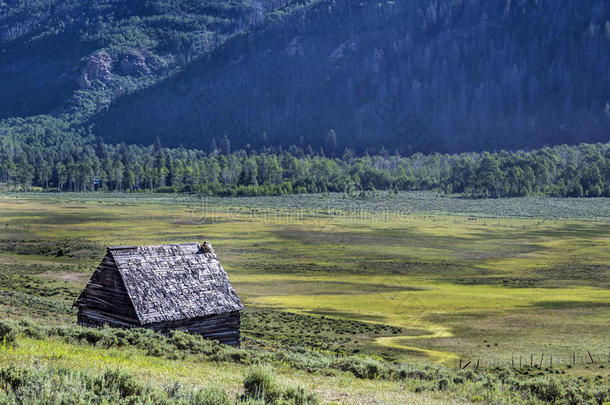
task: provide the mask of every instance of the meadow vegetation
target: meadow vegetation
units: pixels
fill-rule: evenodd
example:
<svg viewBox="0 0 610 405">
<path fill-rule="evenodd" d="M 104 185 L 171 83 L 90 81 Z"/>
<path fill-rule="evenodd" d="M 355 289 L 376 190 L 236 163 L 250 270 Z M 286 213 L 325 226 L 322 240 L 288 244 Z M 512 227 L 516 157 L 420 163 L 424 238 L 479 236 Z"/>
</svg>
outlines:
<svg viewBox="0 0 610 405">
<path fill-rule="evenodd" d="M 437 196 L 431 193 L 406 193 L 351 200 L 338 195 L 318 195 L 231 199 L 93 193 L 48 195 L 27 193 L 3 195 L 0 201 L 0 317 L 0 402 L 37 403 L 51 400 L 100 403 L 103 398 L 130 403 L 210 403 L 257 402 L 278 403 L 355 402 L 361 403 L 510 402 L 604 403 L 610 396 L 608 325 L 610 321 L 610 225 L 607 199 L 574 200 L 539 198 L 500 200 L 473 200 Z M 166 243 L 210 240 L 247 308 L 243 315 L 243 349 L 233 349 L 180 332 L 164 336 L 143 330 L 88 329 L 75 326 L 74 301 L 103 254 L 105 245 Z"/>
</svg>

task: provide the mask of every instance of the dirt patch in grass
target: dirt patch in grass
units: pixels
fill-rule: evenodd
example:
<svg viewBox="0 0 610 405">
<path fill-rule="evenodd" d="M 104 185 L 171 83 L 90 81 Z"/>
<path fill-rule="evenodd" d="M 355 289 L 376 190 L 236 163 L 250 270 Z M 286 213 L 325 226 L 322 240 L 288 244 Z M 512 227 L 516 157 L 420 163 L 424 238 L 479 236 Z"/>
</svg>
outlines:
<svg viewBox="0 0 610 405">
<path fill-rule="evenodd" d="M 338 225 L 326 231 L 317 230 L 304 227 L 286 226 L 272 233 L 280 238 L 295 241 L 309 245 L 341 245 L 370 247 L 362 252 L 371 254 L 374 246 L 395 247 L 404 247 L 407 254 L 409 247 L 414 247 L 438 249 L 450 249 L 458 245 L 468 242 L 468 239 L 458 236 L 437 235 L 429 234 L 419 231 L 415 226 L 406 228 L 381 228 L 365 225 L 345 231 L 336 231 L 343 226 Z"/>
<path fill-rule="evenodd" d="M 546 279 L 563 280 L 570 280 L 587 281 L 589 285 L 610 288 L 610 265 L 597 265 L 578 263 L 563 263 L 559 265 L 547 268 L 537 269 L 535 274 L 539 274 Z"/>
<path fill-rule="evenodd" d="M 88 273 L 74 272 L 61 273 L 53 272 L 47 272 L 40 274 L 36 276 L 49 279 L 55 279 L 75 283 L 85 285 L 92 275 Z"/>
<path fill-rule="evenodd" d="M 0 242 L 0 251 L 22 255 L 36 255 L 58 257 L 86 258 L 90 259 L 102 257 L 104 249 L 100 244 L 91 241 L 80 239 L 45 240 L 37 239 L 21 240 L 13 239 L 2 239 Z"/>
<path fill-rule="evenodd" d="M 249 274 L 305 274 L 329 274 L 346 273 L 345 269 L 337 265 L 324 265 L 316 263 L 262 263 L 253 260 L 249 261 L 243 261 L 238 263 L 240 267 L 247 269 Z"/>
<path fill-rule="evenodd" d="M 441 276 L 446 280 L 451 278 L 451 275 L 486 274 L 490 274 L 493 272 L 482 269 L 477 269 L 448 261 L 429 262 L 421 260 L 406 260 L 395 257 L 375 257 L 365 260 L 359 261 L 358 267 L 362 273 L 370 273 L 400 275 L 407 275 L 428 276 L 432 277 Z"/>
<path fill-rule="evenodd" d="M 536 302 L 531 306 L 538 307 L 548 309 L 556 309 L 560 310 L 569 309 L 597 309 L 604 310 L 610 308 L 610 302 L 581 301 L 572 301 L 566 300 L 564 301 L 540 301 Z"/>
<path fill-rule="evenodd" d="M 564 288 L 568 285 L 589 286 L 605 288 L 610 288 L 610 265 L 598 265 L 578 263 L 563 263 L 552 267 L 544 268 L 538 268 L 527 270 L 530 275 L 526 276 L 518 274 L 500 274 L 488 271 L 474 275 L 461 275 L 453 279 L 452 281 L 459 284 L 476 285 L 481 285 L 485 284 L 519 288 Z"/>
<path fill-rule="evenodd" d="M 321 309 L 306 311 L 303 312 L 316 315 L 330 316 L 329 317 L 346 319 L 351 320 L 362 320 L 370 322 L 380 322 L 380 318 L 378 316 L 370 315 L 359 313 L 354 313 L 339 311 L 328 308 L 323 308 L 325 309 Z"/>
<path fill-rule="evenodd" d="M 520 288 L 535 287 L 547 287 L 547 281 L 543 279 L 528 277 L 492 276 L 476 275 L 478 276 L 462 277 L 458 277 L 453 280 L 455 283 L 469 285 L 502 285 L 508 287 Z"/>
</svg>

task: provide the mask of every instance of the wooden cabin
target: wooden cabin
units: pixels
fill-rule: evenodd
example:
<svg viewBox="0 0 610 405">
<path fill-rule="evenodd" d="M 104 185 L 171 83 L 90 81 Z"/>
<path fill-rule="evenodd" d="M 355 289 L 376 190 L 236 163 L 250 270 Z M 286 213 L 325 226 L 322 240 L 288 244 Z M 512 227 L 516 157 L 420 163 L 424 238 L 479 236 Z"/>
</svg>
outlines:
<svg viewBox="0 0 610 405">
<path fill-rule="evenodd" d="M 161 332 L 172 330 L 185 330 L 234 346 L 240 346 L 240 312 L 244 307 L 229 281 L 227 275 L 209 243 L 205 242 L 168 245 L 109 247 L 105 256 L 74 305 L 78 308 L 78 323 L 87 326 L 98 327 L 105 324 L 117 327 L 145 327 Z"/>
</svg>

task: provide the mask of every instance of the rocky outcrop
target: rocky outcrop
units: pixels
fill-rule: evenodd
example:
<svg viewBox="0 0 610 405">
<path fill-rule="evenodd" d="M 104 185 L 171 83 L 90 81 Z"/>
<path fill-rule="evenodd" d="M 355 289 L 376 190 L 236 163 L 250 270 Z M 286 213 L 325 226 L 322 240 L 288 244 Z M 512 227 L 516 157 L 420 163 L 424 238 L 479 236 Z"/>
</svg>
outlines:
<svg viewBox="0 0 610 405">
<path fill-rule="evenodd" d="M 340 44 L 329 56 L 329 60 L 331 61 L 335 61 L 343 58 L 345 54 L 348 50 L 354 51 L 357 50 L 358 46 L 357 42 L 353 40 L 349 40 Z"/>
<path fill-rule="evenodd" d="M 282 53 L 289 56 L 303 56 L 305 52 L 305 49 L 303 45 L 296 36 L 291 41 L 286 47 Z"/>
<path fill-rule="evenodd" d="M 121 74 L 128 75 L 147 74 L 151 72 L 151 69 L 147 65 L 145 56 L 139 53 L 134 51 L 123 53 L 120 57 L 119 65 L 118 67 Z"/>
<path fill-rule="evenodd" d="M 93 81 L 98 80 L 107 85 L 112 79 L 113 73 L 128 76 L 136 76 L 149 74 L 158 68 L 154 60 L 149 61 L 145 55 L 137 51 L 132 50 L 124 51 L 117 57 L 113 58 L 109 53 L 103 50 L 98 50 L 86 59 L 86 65 L 78 79 L 79 88 L 90 88 Z"/>
<path fill-rule="evenodd" d="M 101 50 L 95 52 L 87 58 L 86 65 L 78 79 L 79 88 L 87 88 L 91 87 L 92 81 L 98 80 L 104 83 L 108 83 L 112 77 L 111 71 L 112 67 L 113 59 L 107 52 Z"/>
</svg>

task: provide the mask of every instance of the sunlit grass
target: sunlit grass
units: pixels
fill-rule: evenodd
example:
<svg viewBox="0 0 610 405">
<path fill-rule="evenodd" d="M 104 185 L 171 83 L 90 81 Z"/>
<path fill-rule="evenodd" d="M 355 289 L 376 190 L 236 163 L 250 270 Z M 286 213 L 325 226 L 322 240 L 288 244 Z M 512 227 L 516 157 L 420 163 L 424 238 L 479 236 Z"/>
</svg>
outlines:
<svg viewBox="0 0 610 405">
<path fill-rule="evenodd" d="M 221 387 L 236 397 L 241 391 L 242 381 L 249 368 L 238 364 L 209 362 L 202 358 L 175 360 L 147 355 L 135 349 L 112 349 L 69 344 L 56 339 L 40 340 L 21 338 L 15 347 L 0 343 L 0 367 L 14 366 L 27 366 L 32 368 L 58 366 L 100 374 L 109 369 L 119 369 L 131 372 L 144 382 L 163 388 L 177 382 L 187 387 Z M 417 394 L 404 390 L 400 382 L 377 380 L 362 380 L 341 372 L 334 376 L 326 375 L 314 375 L 285 367 L 278 370 L 280 387 L 298 384 L 315 392 L 325 401 L 336 401 L 354 403 L 366 402 L 372 399 L 394 403 L 411 403 L 424 404 L 437 403 L 440 393 L 421 393 Z M 454 402 L 444 397 L 443 401 Z"/>
<path fill-rule="evenodd" d="M 370 352 L 383 354 L 386 350 L 403 357 L 428 357 L 437 361 L 452 362 L 455 357 L 484 355 L 504 360 L 516 352 L 555 351 L 558 356 L 576 350 L 608 351 L 607 330 L 610 295 L 610 223 L 596 217 L 594 206 L 585 201 L 582 219 L 573 218 L 580 205 L 549 198 L 548 207 L 555 217 L 548 217 L 540 200 L 513 200 L 513 204 L 523 204 L 523 212 L 540 212 L 540 218 L 524 218 L 504 213 L 507 201 L 445 201 L 455 205 L 440 213 L 438 207 L 427 213 L 421 196 L 414 201 L 422 207 L 395 213 L 378 208 L 404 204 L 400 198 L 387 202 L 380 200 L 355 202 L 359 210 L 341 211 L 346 205 L 326 196 L 216 200 L 199 212 L 193 197 L 98 195 L 24 196 L 0 198 L 0 240 L 50 241 L 83 240 L 90 242 L 100 258 L 106 245 L 168 243 L 210 240 L 247 306 L 271 307 L 294 312 L 382 323 L 422 332 L 415 335 L 387 336 L 371 341 Z M 55 277 L 54 272 L 92 272 L 99 259 L 84 257 L 53 257 L 32 252 L 20 255 L 8 250 L 0 255 L 0 265 L 46 265 L 45 277 Z M 73 276 L 67 283 L 74 291 L 83 287 L 83 281 Z M 560 217 L 565 204 L 568 219 Z M 430 199 L 430 206 L 438 206 L 438 199 Z"/>
</svg>

